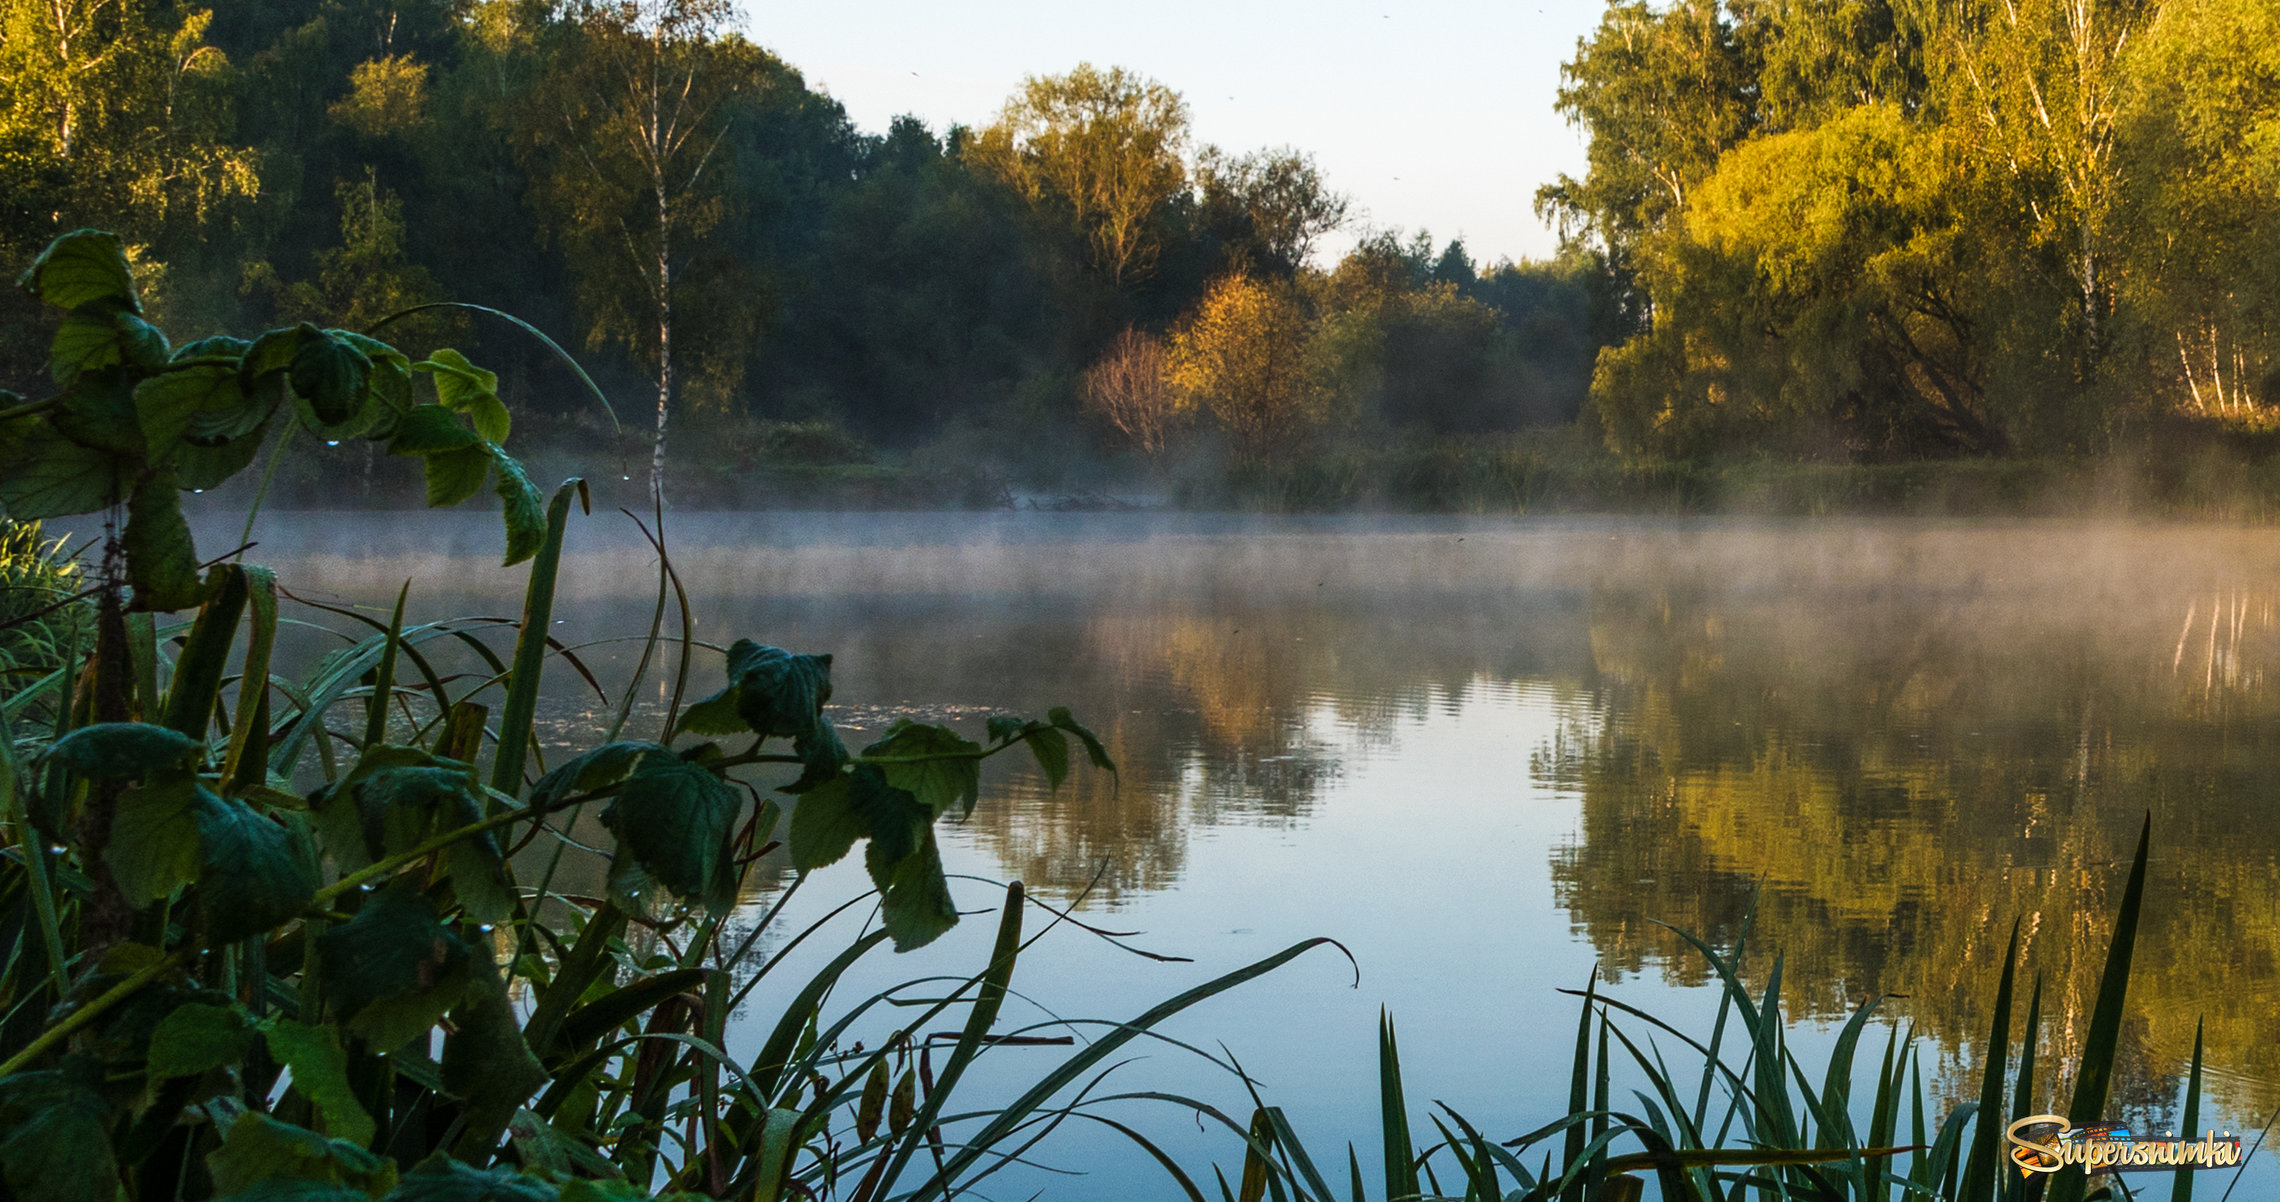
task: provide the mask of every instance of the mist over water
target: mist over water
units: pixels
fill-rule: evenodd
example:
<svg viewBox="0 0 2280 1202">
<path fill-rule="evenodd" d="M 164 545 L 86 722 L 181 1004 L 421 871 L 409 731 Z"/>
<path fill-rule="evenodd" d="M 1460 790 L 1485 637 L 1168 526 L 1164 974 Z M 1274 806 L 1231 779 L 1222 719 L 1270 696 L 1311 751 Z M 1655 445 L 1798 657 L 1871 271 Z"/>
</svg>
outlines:
<svg viewBox="0 0 2280 1202">
<path fill-rule="evenodd" d="M 2212 1094 L 2233 1129 L 2254 1128 L 2279 1100 L 2280 702 L 2266 669 L 2280 663 L 2280 532 L 2221 527 L 2053 522 L 1274 519 L 1147 515 L 670 515 L 668 540 L 703 641 L 756 640 L 835 655 L 835 716 L 858 746 L 900 715 L 978 726 L 985 715 L 1067 705 L 1104 736 L 1122 779 L 1082 773 L 1055 795 L 1027 765 L 993 762 L 979 809 L 944 835 L 951 871 L 1013 880 L 1193 965 L 1144 962 L 1081 934 L 1057 933 L 1025 960 L 1015 986 L 1058 1014 L 1117 1017 L 1311 934 L 1338 937 L 1360 961 L 1360 987 L 1335 953 L 1319 953 L 1186 1017 L 1174 1034 L 1231 1050 L 1326 1148 L 1374 1140 L 1374 1021 L 1383 1002 L 1400 1025 L 1414 1109 L 1439 1098 L 1506 1136 L 1540 1125 L 1563 1104 L 1576 989 L 1596 963 L 1622 998 L 1688 1026 L 1711 1005 L 1700 969 L 1658 920 L 1729 943 L 1754 905 L 1759 983 L 1779 950 L 1790 1012 L 1833 1022 L 1870 997 L 1932 1038 L 1952 1090 L 1970 1070 L 2014 920 L 2026 975 L 2042 978 L 2046 1065 L 2078 1045 L 2137 825 L 2151 812 L 2155 843 L 2116 1096 L 2140 1122 L 2169 1118 L 2196 1019 L 2206 1019 Z M 414 619 L 518 612 L 522 571 L 498 572 L 499 529 L 488 514 L 277 514 L 262 518 L 253 554 L 301 596 L 380 605 L 410 576 Z M 562 575 L 557 636 L 573 646 L 646 632 L 656 598 L 655 555 L 623 516 L 575 519 Z M 1052 1196 L 1117 1196 L 1146 1167 L 1107 1136 L 1073 1132 Z M 552 670 L 546 721 L 566 744 L 591 738 L 609 708 L 572 672 Z M 1248 1113 L 1231 1081 L 1161 1049 L 1123 1087 L 1180 1088 Z M 980 964 L 992 921 L 978 916 L 928 951 L 886 965 L 878 982 Z M 616 641 L 579 650 L 613 704 L 636 650 Z M 808 888 L 835 901 L 860 891 L 860 869 L 838 864 Z M 649 734 L 665 702 L 656 670 L 636 699 L 635 734 Z M 1229 1159 L 1232 1136 L 1174 1136 L 1172 1149 Z M 699 653 L 689 696 L 718 687 L 718 656 Z M 234 546 L 236 527 L 218 514 L 199 546 Z M 961 905 L 989 905 L 988 886 L 959 882 Z"/>
</svg>

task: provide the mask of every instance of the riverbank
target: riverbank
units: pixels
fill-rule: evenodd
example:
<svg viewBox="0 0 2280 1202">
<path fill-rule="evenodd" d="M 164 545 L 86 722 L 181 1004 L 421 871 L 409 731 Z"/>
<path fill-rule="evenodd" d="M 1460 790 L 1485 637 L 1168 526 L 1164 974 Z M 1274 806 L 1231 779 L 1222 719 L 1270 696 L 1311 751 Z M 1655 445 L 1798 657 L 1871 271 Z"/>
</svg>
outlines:
<svg viewBox="0 0 2280 1202">
<path fill-rule="evenodd" d="M 1237 463 L 1204 444 L 1154 462 L 1098 454 L 1082 430 L 1044 430 L 1028 437 L 977 427 L 914 448 L 877 448 L 828 423 L 692 422 L 669 442 L 669 495 L 678 508 L 702 510 L 839 510 L 1146 509 L 1275 513 L 1647 514 L 1978 516 L 2119 516 L 2259 522 L 2280 521 L 2280 433 L 2181 421 L 2144 430 L 2095 453 L 1869 462 L 1745 455 L 1680 461 L 1620 456 L 1584 424 L 1457 438 L 1326 441 L 1264 463 Z M 644 430 L 544 416 L 519 420 L 512 446 L 538 480 L 585 476 L 601 505 L 646 509 L 649 456 Z M 355 443 L 295 456 L 269 481 L 266 504 L 289 508 L 398 508 L 422 504 L 419 464 Z M 250 500 L 259 479 L 242 478 L 231 485 L 232 500 Z"/>
</svg>

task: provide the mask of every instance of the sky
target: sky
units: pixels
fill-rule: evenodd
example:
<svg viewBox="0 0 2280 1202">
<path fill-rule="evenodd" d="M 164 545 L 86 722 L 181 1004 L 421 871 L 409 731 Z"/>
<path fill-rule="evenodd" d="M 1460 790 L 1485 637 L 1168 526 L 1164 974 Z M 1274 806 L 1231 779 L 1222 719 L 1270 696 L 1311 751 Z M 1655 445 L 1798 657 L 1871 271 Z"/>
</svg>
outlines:
<svg viewBox="0 0 2280 1202">
<path fill-rule="evenodd" d="M 1550 256 L 1557 238 L 1533 213 L 1534 192 L 1562 173 L 1583 174 L 1583 137 L 1552 110 L 1562 63 L 1597 22 L 1605 0 L 1513 0 L 1492 4 L 1437 0 L 1316 0 L 1152 0 L 1145 4 L 1105 4 L 1080 0 L 823 0 L 744 0 L 747 32 L 843 104 L 860 129 L 880 133 L 897 114 L 917 115 L 938 133 L 952 123 L 986 125 L 1026 76 L 1064 73 L 1081 62 L 1132 69 L 1180 92 L 1189 106 L 1193 141 L 1235 152 L 1290 146 L 1313 154 L 1330 185 L 1354 201 L 1355 228 L 1325 241 L 1318 253 L 1339 254 L 1361 228 L 1428 229 L 1438 243 L 1460 235 L 1475 263 Z"/>
</svg>

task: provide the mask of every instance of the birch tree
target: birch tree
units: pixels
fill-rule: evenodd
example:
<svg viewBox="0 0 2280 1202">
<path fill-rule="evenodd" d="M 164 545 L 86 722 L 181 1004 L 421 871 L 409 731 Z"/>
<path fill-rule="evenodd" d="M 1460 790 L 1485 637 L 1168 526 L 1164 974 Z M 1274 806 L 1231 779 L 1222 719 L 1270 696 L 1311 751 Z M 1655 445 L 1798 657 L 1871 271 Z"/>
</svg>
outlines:
<svg viewBox="0 0 2280 1202">
<path fill-rule="evenodd" d="M 723 218 L 726 207 L 724 151 L 738 95 L 755 85 L 762 52 L 728 28 L 736 13 L 728 0 L 578 0 L 570 9 L 527 115 L 534 163 L 533 196 L 568 253 L 591 346 L 622 344 L 652 370 L 656 404 L 649 486 L 653 500 L 663 501 L 667 435 L 676 402 L 683 267 Z"/>
</svg>

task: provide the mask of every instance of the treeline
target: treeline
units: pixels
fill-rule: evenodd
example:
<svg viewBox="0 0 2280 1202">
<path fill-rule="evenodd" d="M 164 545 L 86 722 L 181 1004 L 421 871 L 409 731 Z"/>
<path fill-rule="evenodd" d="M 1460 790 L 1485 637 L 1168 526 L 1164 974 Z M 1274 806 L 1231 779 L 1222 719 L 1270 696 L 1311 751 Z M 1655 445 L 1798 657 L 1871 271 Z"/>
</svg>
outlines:
<svg viewBox="0 0 2280 1202">
<path fill-rule="evenodd" d="M 2095 454 L 2178 414 L 2266 428 L 2280 401 L 2280 138 L 2280 11 L 2266 0 L 1687 0 L 1666 6 L 1617 1 L 1565 71 L 1560 108 L 1590 134 L 1589 174 L 1543 190 L 1539 208 L 1606 258 L 1631 332 L 1598 360 L 1592 402 L 1613 446 L 1686 457 L 1742 449 L 1870 461 L 1953 454 Z"/>
<path fill-rule="evenodd" d="M 910 117 L 871 133 L 745 34 L 723 0 L 239 0 L 205 9 L 153 0 L 0 0 L 0 256 L 23 264 L 60 230 L 96 225 L 125 235 L 166 327 L 196 334 L 306 322 L 361 329 L 398 310 L 437 300 L 476 302 L 519 314 L 582 352 L 629 421 L 691 464 L 734 448 L 831 461 L 925 446 L 994 446 L 1016 461 L 1050 457 L 1171 470 L 1175 459 L 1244 469 L 1325 446 L 1569 422 L 1582 406 L 1594 357 L 1621 314 L 1597 255 L 1482 268 L 1456 243 L 1374 231 L 1328 270 L 1314 251 L 1352 212 L 1302 152 L 1232 153 L 1196 142 L 1179 95 L 1137 74 L 1089 67 L 1029 80 L 987 128 L 932 130 Z M 391 327 L 392 338 L 469 349 L 505 375 L 517 412 L 573 418 L 580 394 L 532 341 L 469 311 L 434 310 Z M 48 331 L 30 305 L 13 296 L 0 311 L 0 385 L 36 396 Z"/>
</svg>

